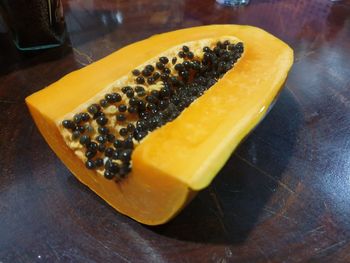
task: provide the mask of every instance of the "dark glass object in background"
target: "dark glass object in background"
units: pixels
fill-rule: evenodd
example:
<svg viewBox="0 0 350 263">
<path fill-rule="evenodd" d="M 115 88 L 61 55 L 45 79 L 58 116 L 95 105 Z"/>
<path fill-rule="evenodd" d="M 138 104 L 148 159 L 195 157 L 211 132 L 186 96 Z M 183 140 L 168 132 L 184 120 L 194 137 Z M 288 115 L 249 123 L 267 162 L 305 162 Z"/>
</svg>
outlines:
<svg viewBox="0 0 350 263">
<path fill-rule="evenodd" d="M 50 48 L 59 46 L 64 43 L 65 35 L 65 27 L 62 4 L 61 0 L 0 0 L 1 13 L 12 33 L 14 42 L 18 49 L 23 50 L 32 50 Z"/>
</svg>

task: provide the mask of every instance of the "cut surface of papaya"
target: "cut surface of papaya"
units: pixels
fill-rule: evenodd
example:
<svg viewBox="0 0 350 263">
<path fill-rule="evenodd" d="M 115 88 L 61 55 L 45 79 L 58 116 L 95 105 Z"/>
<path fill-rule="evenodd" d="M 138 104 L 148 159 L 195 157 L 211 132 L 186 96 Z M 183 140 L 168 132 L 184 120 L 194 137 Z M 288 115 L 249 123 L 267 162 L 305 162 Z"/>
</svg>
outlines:
<svg viewBox="0 0 350 263">
<path fill-rule="evenodd" d="M 270 34 L 256 27 L 235 25 L 211 25 L 184 29 L 158 35 L 125 47 L 86 67 L 71 73 L 44 89 L 26 98 L 26 102 L 33 118 L 40 131 L 52 149 L 76 177 L 118 211 L 144 224 L 155 225 L 167 222 L 179 212 L 198 191 L 208 186 L 240 142 L 260 121 L 279 92 L 293 63 L 293 51 L 288 45 Z"/>
</svg>

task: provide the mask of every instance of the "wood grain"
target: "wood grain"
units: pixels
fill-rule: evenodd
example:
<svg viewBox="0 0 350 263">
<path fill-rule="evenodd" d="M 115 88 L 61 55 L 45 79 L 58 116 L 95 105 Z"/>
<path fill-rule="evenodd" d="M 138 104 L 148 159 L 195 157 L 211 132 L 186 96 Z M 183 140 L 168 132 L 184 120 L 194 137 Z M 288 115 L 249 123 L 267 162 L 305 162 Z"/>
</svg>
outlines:
<svg viewBox="0 0 350 263">
<path fill-rule="evenodd" d="M 18 53 L 4 27 L 0 27 L 0 244 L 0 262 L 261 262 L 350 262 L 350 156 L 350 1 L 333 2 L 326 0 L 251 0 L 251 4 L 243 8 L 227 8 L 217 5 L 214 0 L 176 0 L 172 1 L 150 0 L 123 1 L 65 0 L 64 7 L 69 38 L 63 47 L 34 53 Z M 182 213 L 168 224 L 157 227 L 145 227 L 116 212 L 74 178 L 49 148 L 34 125 L 24 104 L 24 98 L 72 71 L 97 60 L 123 46 L 154 34 L 179 28 L 215 23 L 229 23 L 248 24 L 263 28 L 290 44 L 295 51 L 296 61 L 284 88 L 275 106 L 264 120 L 237 149 L 210 187 L 200 193 Z"/>
</svg>

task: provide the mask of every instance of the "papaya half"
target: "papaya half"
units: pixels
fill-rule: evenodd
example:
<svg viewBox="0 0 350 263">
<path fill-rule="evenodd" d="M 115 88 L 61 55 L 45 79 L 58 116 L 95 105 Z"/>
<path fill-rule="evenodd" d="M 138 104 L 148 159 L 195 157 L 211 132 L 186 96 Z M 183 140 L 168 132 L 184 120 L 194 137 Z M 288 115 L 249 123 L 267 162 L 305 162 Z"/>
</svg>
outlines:
<svg viewBox="0 0 350 263">
<path fill-rule="evenodd" d="M 26 98 L 26 103 L 39 130 L 55 153 L 76 177 L 118 211 L 144 224 L 155 225 L 165 223 L 178 213 L 198 191 L 208 186 L 238 144 L 260 121 L 281 88 L 293 63 L 293 51 L 288 45 L 270 34 L 256 27 L 235 25 L 210 25 L 179 30 L 153 36 L 145 40 L 129 45 L 86 67 L 71 73 L 44 89 Z"/>
</svg>

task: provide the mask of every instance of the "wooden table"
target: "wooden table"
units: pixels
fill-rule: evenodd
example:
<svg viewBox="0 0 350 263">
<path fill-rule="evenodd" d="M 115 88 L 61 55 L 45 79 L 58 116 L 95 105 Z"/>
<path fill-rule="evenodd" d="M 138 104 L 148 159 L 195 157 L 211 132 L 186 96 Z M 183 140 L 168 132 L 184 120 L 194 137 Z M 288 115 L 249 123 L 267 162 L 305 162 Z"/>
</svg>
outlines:
<svg viewBox="0 0 350 263">
<path fill-rule="evenodd" d="M 237 9 L 221 7 L 212 0 L 178 0 L 174 1 L 150 0 L 123 1 L 119 0 L 68 0 L 64 2 L 69 42 L 62 47 L 33 54 L 20 54 L 14 47 L 4 27 L 0 28 L 0 262 L 257 262 L 350 262 L 350 17 L 350 1 L 333 2 L 326 0 L 252 0 L 249 6 Z M 295 51 L 295 63 L 284 89 L 271 112 L 235 152 L 210 187 L 200 193 L 180 215 L 168 224 L 157 227 L 144 226 L 116 212 L 102 200 L 76 180 L 49 148 L 37 130 L 24 104 L 24 98 L 72 71 L 95 61 L 127 44 L 158 33 L 180 28 L 215 23 L 229 23 L 248 24 L 263 28 L 290 44 Z"/>
</svg>

